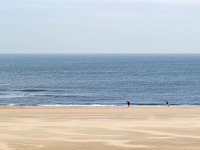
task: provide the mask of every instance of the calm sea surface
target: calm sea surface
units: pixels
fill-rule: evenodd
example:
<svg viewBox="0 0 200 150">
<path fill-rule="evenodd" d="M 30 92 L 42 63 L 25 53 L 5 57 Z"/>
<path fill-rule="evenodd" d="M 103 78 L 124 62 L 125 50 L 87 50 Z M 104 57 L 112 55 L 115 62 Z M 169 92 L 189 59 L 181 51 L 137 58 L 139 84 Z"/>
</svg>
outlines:
<svg viewBox="0 0 200 150">
<path fill-rule="evenodd" d="M 163 105 L 167 100 L 170 104 L 177 105 L 200 105 L 200 55 L 149 55 L 99 55 L 88 54 L 82 55 L 29 55 L 1 55 L 0 56 L 0 105 L 125 105 L 127 99 L 136 105 Z"/>
</svg>

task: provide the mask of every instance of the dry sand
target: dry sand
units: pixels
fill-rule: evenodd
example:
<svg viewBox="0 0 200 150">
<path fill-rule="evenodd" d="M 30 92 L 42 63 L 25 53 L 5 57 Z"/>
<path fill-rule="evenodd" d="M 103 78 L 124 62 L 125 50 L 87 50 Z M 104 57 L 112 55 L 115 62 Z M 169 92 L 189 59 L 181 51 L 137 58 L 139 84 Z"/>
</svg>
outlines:
<svg viewBox="0 0 200 150">
<path fill-rule="evenodd" d="M 132 107 L 128 108 L 122 107 L 37 107 L 2 107 L 0 109 L 0 150 L 80 150 L 200 150 L 200 107 L 196 106 L 165 107 L 160 106 L 156 107 Z"/>
</svg>

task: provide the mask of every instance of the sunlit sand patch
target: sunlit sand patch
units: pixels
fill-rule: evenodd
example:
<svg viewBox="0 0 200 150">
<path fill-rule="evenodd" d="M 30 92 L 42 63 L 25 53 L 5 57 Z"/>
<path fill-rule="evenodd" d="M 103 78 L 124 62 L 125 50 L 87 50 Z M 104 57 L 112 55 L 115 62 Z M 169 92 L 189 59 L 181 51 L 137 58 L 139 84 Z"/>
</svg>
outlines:
<svg viewBox="0 0 200 150">
<path fill-rule="evenodd" d="M 78 133 L 67 130 L 62 131 L 64 130 L 55 130 L 56 129 L 47 132 L 51 133 L 55 135 L 56 134 L 62 136 L 68 136 L 77 137 L 75 136 L 79 137 L 77 136 L 81 137 L 79 136 L 83 137 L 81 136 L 86 136 L 89 134 L 83 133 Z"/>
<path fill-rule="evenodd" d="M 176 134 L 164 132 L 159 131 L 155 131 L 143 130 L 132 130 L 132 131 L 145 133 L 149 134 L 158 135 L 172 137 L 176 137 L 187 138 L 191 138 L 200 139 L 200 136 L 191 135 L 181 134 Z"/>
<path fill-rule="evenodd" d="M 7 145 L 9 144 L 4 143 L 0 143 L 0 150 L 15 150 Z"/>
<path fill-rule="evenodd" d="M 106 144 L 114 146 L 117 146 L 131 148 L 149 148 L 153 146 L 144 145 L 134 144 L 130 144 L 128 143 L 132 141 L 126 140 L 109 140 L 105 142 L 107 143 Z"/>
<path fill-rule="evenodd" d="M 17 135 L 10 133 L 1 133 L 0 136 L 0 142 L 3 138 L 4 140 L 11 139 L 12 140 L 13 139 L 17 139 L 22 138 L 18 135 Z"/>
<path fill-rule="evenodd" d="M 118 140 L 113 140 L 113 136 L 108 138 L 105 137 L 107 136 L 100 138 L 95 138 L 95 136 L 90 136 L 92 137 L 86 136 L 80 136 L 75 137 L 67 136 L 63 137 L 61 136 L 57 136 L 55 135 L 54 137 L 42 138 L 34 137 L 30 137 L 24 138 L 26 137 L 21 137 L 19 138 L 15 137 L 16 141 L 18 139 L 24 141 L 22 140 L 27 141 L 37 140 L 44 141 L 59 141 L 64 142 L 62 141 L 77 143 L 103 143 L 105 145 L 115 146 L 119 147 L 130 148 L 144 148 L 153 147 L 151 146 L 139 144 L 128 144 L 132 141 L 128 140 L 124 140 L 116 139 Z M 37 149 L 37 148 L 41 148 L 44 146 L 42 145 L 37 145 L 27 144 L 26 142 L 24 143 L 14 143 L 17 145 L 21 147 L 24 147 L 31 146 Z"/>
<path fill-rule="evenodd" d="M 63 141 L 77 143 L 104 143 L 106 145 L 121 147 L 128 148 L 148 148 L 152 147 L 151 148 L 155 146 L 146 145 L 138 144 L 128 144 L 133 141 L 125 140 L 112 140 L 98 139 L 100 140 L 96 139 L 80 139 L 82 140 L 78 139 L 66 139 L 54 138 L 50 138 L 46 140 L 59 141 Z"/>
<path fill-rule="evenodd" d="M 39 149 L 45 147 L 43 145 L 33 144 L 25 143 L 19 142 L 21 143 L 15 143 L 15 145 L 17 145 L 21 147 L 21 148 L 25 147 L 23 148 L 31 147 L 31 149 Z"/>
<path fill-rule="evenodd" d="M 155 137 L 149 137 L 149 139 L 172 139 L 177 137 L 162 136 L 157 136 Z"/>
</svg>

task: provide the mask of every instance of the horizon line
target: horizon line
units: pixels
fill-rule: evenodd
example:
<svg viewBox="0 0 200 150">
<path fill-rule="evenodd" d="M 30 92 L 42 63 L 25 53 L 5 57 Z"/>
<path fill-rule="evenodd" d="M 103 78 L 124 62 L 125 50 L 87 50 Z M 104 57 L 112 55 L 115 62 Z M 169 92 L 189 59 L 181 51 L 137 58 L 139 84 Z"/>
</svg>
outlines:
<svg viewBox="0 0 200 150">
<path fill-rule="evenodd" d="M 200 54 L 200 52 L 193 52 L 195 53 L 191 52 L 182 52 L 184 53 L 177 52 L 175 53 L 175 52 L 159 53 L 160 52 L 156 53 L 155 52 L 151 53 L 125 53 L 127 52 L 123 53 L 122 52 L 118 53 L 91 53 L 93 52 L 89 53 L 90 52 L 84 53 L 66 53 L 62 52 L 64 53 L 59 52 L 57 53 L 53 52 L 47 53 L 46 52 L 42 53 L 25 53 L 20 52 L 18 53 L 0 53 L 1 56 L 2 54 L 9 55 L 13 55 L 13 54 L 15 55 L 20 54 L 18 55 L 22 54 L 26 55 L 27 54 L 27 55 L 32 54 L 30 55 L 34 54 L 32 55 L 36 54 L 34 55 L 42 54 L 40 55 L 44 54 L 48 54 L 51 55 L 56 54 L 54 55 L 65 54 L 65 55 L 70 54 L 77 55 L 84 54 L 82 55 L 87 54 L 85 55 L 90 54 L 104 54 L 102 55 L 109 54 L 107 55 L 112 54 L 117 54 L 115 55 L 120 54 L 124 55 L 129 54 L 137 54 L 135 55 L 139 54 L 137 55 L 148 54 L 148 55 L 155 54 L 164 54 L 162 55 L 169 54 L 167 55 L 173 54 Z"/>
</svg>

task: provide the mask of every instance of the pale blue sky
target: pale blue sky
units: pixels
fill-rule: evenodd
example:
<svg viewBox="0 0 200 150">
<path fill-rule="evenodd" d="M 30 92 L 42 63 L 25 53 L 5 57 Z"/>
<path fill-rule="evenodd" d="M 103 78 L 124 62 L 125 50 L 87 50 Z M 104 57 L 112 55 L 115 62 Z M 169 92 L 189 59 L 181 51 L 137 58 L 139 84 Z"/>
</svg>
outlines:
<svg viewBox="0 0 200 150">
<path fill-rule="evenodd" d="M 0 53 L 85 53 L 200 53 L 200 0 L 0 0 Z"/>
</svg>

